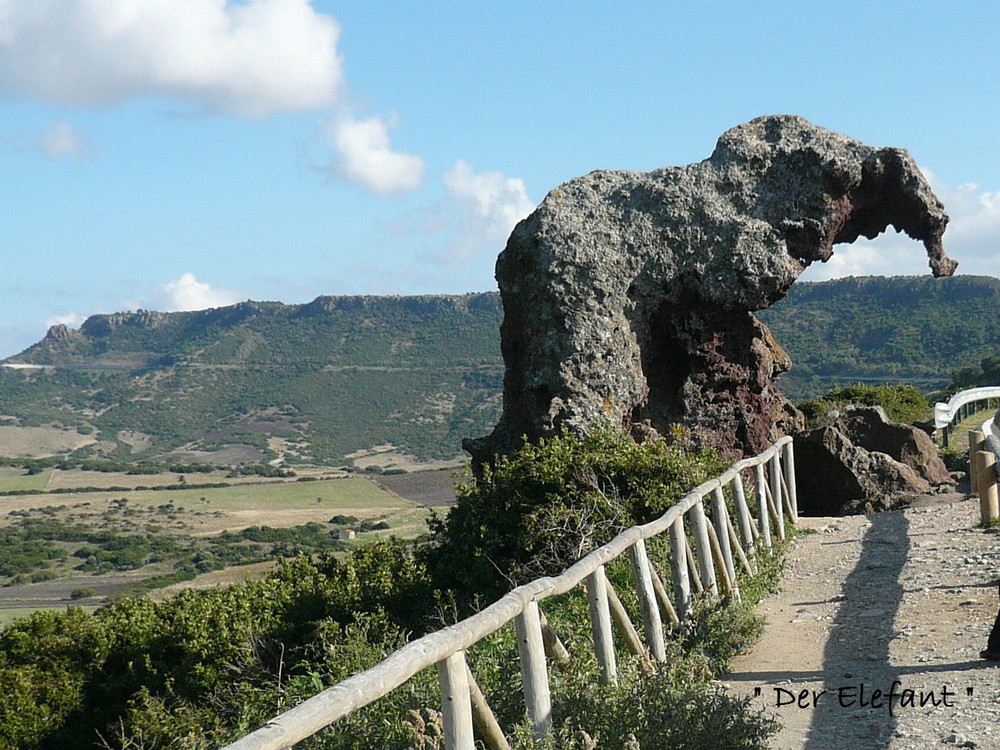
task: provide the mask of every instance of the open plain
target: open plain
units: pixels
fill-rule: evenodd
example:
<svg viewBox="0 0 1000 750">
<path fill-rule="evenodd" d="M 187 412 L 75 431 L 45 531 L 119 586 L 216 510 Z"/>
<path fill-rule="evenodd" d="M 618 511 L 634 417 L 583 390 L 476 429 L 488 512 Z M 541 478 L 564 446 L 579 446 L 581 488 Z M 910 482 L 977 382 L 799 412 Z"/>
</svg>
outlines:
<svg viewBox="0 0 1000 750">
<path fill-rule="evenodd" d="M 262 575 L 282 556 L 348 548 L 379 535 L 411 537 L 424 533 L 430 506 L 448 504 L 454 496 L 447 487 L 451 472 L 435 472 L 432 481 L 422 481 L 418 474 L 390 477 L 393 490 L 376 484 L 365 477 L 318 469 L 295 478 L 230 477 L 225 473 L 136 475 L 50 468 L 31 475 L 19 467 L 0 467 L 0 492 L 32 493 L 0 496 L 0 533 L 5 541 L 0 556 L 0 627 L 35 610 L 75 606 L 96 607 L 109 599 L 145 591 L 172 591 L 182 587 L 223 585 L 245 577 Z M 340 530 L 352 527 L 358 536 L 351 540 L 339 540 Z"/>
</svg>

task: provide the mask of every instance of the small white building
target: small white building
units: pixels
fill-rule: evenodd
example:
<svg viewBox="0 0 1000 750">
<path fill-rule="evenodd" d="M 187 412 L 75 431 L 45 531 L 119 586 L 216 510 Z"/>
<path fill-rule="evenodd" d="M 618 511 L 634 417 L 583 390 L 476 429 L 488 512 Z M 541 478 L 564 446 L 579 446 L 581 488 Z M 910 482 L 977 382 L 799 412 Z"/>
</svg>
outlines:
<svg viewBox="0 0 1000 750">
<path fill-rule="evenodd" d="M 353 540 L 356 536 L 356 532 L 352 529 L 344 529 L 340 531 L 338 536 L 340 540 Z"/>
</svg>

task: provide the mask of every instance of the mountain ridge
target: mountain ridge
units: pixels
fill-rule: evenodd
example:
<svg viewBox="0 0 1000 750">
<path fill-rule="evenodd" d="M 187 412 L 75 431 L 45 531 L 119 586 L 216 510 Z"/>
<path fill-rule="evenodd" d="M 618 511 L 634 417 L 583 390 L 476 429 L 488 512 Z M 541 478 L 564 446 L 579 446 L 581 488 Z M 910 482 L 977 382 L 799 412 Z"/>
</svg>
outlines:
<svg viewBox="0 0 1000 750">
<path fill-rule="evenodd" d="M 146 461 L 180 451 L 208 460 L 231 446 L 242 446 L 245 459 L 329 464 L 380 461 L 388 469 L 400 453 L 422 462 L 459 458 L 461 438 L 486 433 L 499 418 L 503 365 L 499 350 L 500 298 L 495 291 L 456 295 L 388 296 L 322 296 L 303 304 L 249 301 L 204 311 L 167 313 L 143 310 L 89 316 L 78 329 L 54 325 L 38 343 L 3 361 L 0 370 L 0 431 L 23 427 L 49 427 L 90 441 L 74 454 Z M 926 387 L 947 386 L 951 372 L 1000 352 L 1000 334 L 991 324 L 1000 305 L 1000 278 L 959 276 L 947 280 L 928 277 L 852 277 L 823 282 L 799 282 L 771 308 L 757 313 L 792 358 L 793 368 L 778 384 L 794 400 L 816 396 L 831 387 L 855 380 L 918 382 Z M 0 443 L 0 453 L 19 447 L 15 435 Z"/>
</svg>

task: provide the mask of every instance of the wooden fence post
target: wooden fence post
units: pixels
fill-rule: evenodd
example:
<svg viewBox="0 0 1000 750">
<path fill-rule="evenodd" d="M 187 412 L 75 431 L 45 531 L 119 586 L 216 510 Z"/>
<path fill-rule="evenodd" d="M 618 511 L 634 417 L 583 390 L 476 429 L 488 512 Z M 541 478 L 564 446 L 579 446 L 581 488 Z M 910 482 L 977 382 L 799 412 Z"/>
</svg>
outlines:
<svg viewBox="0 0 1000 750">
<path fill-rule="evenodd" d="M 782 470 L 778 453 L 776 452 L 769 461 L 769 473 L 771 496 L 775 509 L 777 517 L 779 536 L 783 541 L 785 537 L 783 503 L 783 497 L 781 481 Z"/>
<path fill-rule="evenodd" d="M 533 736 L 537 741 L 546 735 L 552 724 L 551 704 L 543 640 L 540 623 L 538 605 L 536 601 L 530 601 L 515 619 L 515 625 L 521 664 L 522 682 L 528 716 L 533 726 Z"/>
<path fill-rule="evenodd" d="M 996 468 L 997 459 L 992 450 L 981 450 L 974 453 L 974 461 L 977 468 L 978 489 L 977 493 L 980 501 L 980 508 L 981 522 L 985 523 L 1000 517 L 1000 508 L 998 502 L 997 477 Z"/>
<path fill-rule="evenodd" d="M 646 655 L 646 648 L 638 634 L 624 606 L 611 583 L 607 581 L 606 588 L 610 612 L 613 620 L 618 627 L 623 637 L 626 646 L 633 655 L 642 656 Z"/>
<path fill-rule="evenodd" d="M 601 683 L 606 684 L 617 684 L 617 672 L 610 613 L 607 592 L 607 584 L 603 564 L 587 577 L 586 582 L 588 601 L 591 616 L 595 653 L 601 672 Z"/>
<path fill-rule="evenodd" d="M 699 498 L 698 502 L 693 505 L 690 511 L 696 547 L 698 556 L 697 562 L 703 589 L 714 595 L 718 594 L 715 572 L 706 517 L 703 506 L 703 498 Z"/>
<path fill-rule="evenodd" d="M 723 557 L 718 538 L 714 525 L 708 523 L 707 527 L 712 555 L 713 565 L 717 572 L 717 581 L 720 585 L 722 595 L 729 596 L 734 593 L 734 585 L 729 575 L 725 561 Z"/>
<path fill-rule="evenodd" d="M 440 690 L 441 688 L 444 741 L 446 750 L 474 750 L 472 707 L 467 665 L 464 651 L 460 650 L 438 662 Z"/>
<path fill-rule="evenodd" d="M 798 511 L 794 456 L 794 447 L 792 442 L 788 442 L 782 449 L 784 454 L 783 459 L 784 478 L 791 508 L 791 519 L 793 524 L 798 524 Z"/>
<path fill-rule="evenodd" d="M 473 721 L 476 728 L 487 747 L 491 750 L 512 750 L 472 673 L 468 669 L 468 678 L 472 703 Z"/>
<path fill-rule="evenodd" d="M 655 593 L 665 615 L 672 625 L 679 624 L 680 620 L 667 591 L 656 569 L 655 565 L 650 565 L 650 571 Z"/>
<path fill-rule="evenodd" d="M 979 482 L 978 465 L 974 459 L 975 453 L 982 450 L 985 446 L 985 434 L 980 430 L 972 430 L 968 432 L 969 446 L 969 453 L 968 451 L 969 466 L 970 491 L 979 497 Z"/>
<path fill-rule="evenodd" d="M 634 576 L 643 622 L 647 645 L 655 661 L 666 662 L 666 656 L 662 624 L 654 590 L 649 562 L 644 540 L 640 539 L 628 549 Z"/>
<path fill-rule="evenodd" d="M 676 602 L 675 609 L 680 620 L 685 620 L 690 614 L 692 606 L 690 583 L 688 575 L 687 554 L 687 544 L 682 514 L 671 524 L 670 533 L 670 541 L 671 553 L 670 557 L 671 575 Z"/>
<path fill-rule="evenodd" d="M 977 445 L 973 446 L 975 432 L 970 432 L 970 445 L 968 457 L 970 484 L 970 492 L 980 500 L 981 507 L 983 502 L 983 490 L 981 485 L 982 475 L 980 454 L 984 452 L 986 447 L 984 440 Z"/>
<path fill-rule="evenodd" d="M 776 498 L 769 485 L 765 485 L 765 493 L 767 501 L 767 505 L 770 515 L 772 523 L 776 531 L 778 538 L 783 541 L 785 538 L 784 519 L 781 511 L 780 498 L 780 494 Z"/>
<path fill-rule="evenodd" d="M 684 549 L 688 572 L 693 589 L 696 594 L 701 594 L 704 590 L 700 575 L 698 571 L 698 565 L 691 547 L 685 536 L 684 541 Z"/>
<path fill-rule="evenodd" d="M 755 539 L 754 528 L 749 507 L 747 503 L 742 478 L 738 473 L 731 483 L 735 507 L 736 507 L 742 541 L 742 546 L 748 558 L 752 560 L 752 572 L 755 572 Z"/>
<path fill-rule="evenodd" d="M 761 534 L 761 538 L 766 549 L 770 549 L 772 545 L 768 507 L 765 484 L 764 469 L 762 464 L 758 464 L 754 466 L 757 504 L 758 504 L 758 521 Z"/>
<path fill-rule="evenodd" d="M 549 623 L 543 611 L 539 608 L 540 623 L 545 651 L 546 655 L 556 663 L 563 667 L 569 666 L 572 660 L 571 656 L 565 646 Z"/>
<path fill-rule="evenodd" d="M 733 549 L 736 554 L 736 558 L 740 561 L 745 571 L 749 575 L 753 575 L 756 571 L 747 556 L 743 548 L 741 541 L 737 535 L 733 526 L 729 523 L 729 528 L 730 542 Z"/>
<path fill-rule="evenodd" d="M 734 592 L 737 590 L 736 573 L 732 550 L 730 544 L 728 511 L 723 490 L 720 486 L 713 491 L 713 522 L 727 576 Z"/>
</svg>

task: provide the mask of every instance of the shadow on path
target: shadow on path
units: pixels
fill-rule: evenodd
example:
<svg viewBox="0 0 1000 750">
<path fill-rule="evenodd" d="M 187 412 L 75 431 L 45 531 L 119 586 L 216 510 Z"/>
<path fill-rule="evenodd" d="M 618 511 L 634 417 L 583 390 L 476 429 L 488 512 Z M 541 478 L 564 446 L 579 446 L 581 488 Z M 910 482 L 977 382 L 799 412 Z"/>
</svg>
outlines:
<svg viewBox="0 0 1000 750">
<path fill-rule="evenodd" d="M 895 634 L 894 621 L 904 593 L 900 575 L 906 561 L 910 544 L 907 533 L 909 524 L 902 511 L 867 515 L 870 525 L 864 535 L 857 564 L 843 584 L 843 596 L 824 650 L 822 670 L 823 688 L 826 692 L 816 703 L 804 750 L 828 750 L 832 748 L 886 748 L 899 718 L 898 701 L 893 702 L 895 716 L 891 716 L 885 698 L 872 700 L 875 689 L 887 694 L 894 680 L 900 680 L 904 671 L 892 666 L 889 659 L 889 645 Z"/>
</svg>

